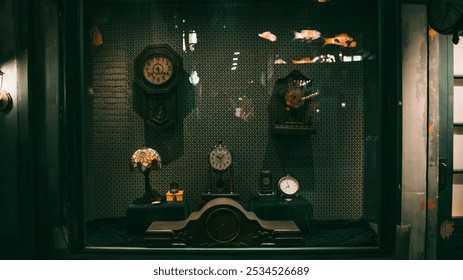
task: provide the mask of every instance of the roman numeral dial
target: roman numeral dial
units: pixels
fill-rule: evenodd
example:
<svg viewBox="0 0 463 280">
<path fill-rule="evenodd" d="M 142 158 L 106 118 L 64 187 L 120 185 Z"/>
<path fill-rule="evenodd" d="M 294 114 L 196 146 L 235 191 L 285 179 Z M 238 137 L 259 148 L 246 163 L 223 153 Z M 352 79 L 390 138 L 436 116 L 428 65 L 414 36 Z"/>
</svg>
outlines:
<svg viewBox="0 0 463 280">
<path fill-rule="evenodd" d="M 212 169 L 216 171 L 221 172 L 226 170 L 231 166 L 232 162 L 232 156 L 228 148 L 224 146 L 219 145 L 219 146 L 214 147 L 209 154 L 209 163 Z"/>
</svg>

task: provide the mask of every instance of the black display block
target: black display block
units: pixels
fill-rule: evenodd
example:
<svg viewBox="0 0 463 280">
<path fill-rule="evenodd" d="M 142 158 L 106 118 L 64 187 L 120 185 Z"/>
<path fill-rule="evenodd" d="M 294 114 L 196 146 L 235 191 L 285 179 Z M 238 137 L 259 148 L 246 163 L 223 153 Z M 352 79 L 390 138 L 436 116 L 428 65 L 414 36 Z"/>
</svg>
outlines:
<svg viewBox="0 0 463 280">
<path fill-rule="evenodd" d="M 178 221 L 186 219 L 189 215 L 189 208 L 186 201 L 176 202 L 167 202 L 164 198 L 160 204 L 144 204 L 142 199 L 137 199 L 130 205 L 126 212 L 128 231 L 131 233 L 144 233 L 149 226 L 154 221 Z"/>
<path fill-rule="evenodd" d="M 292 220 L 305 235 L 311 232 L 313 221 L 313 209 L 311 204 L 303 197 L 296 197 L 289 199 L 291 200 L 282 197 L 278 197 L 273 200 L 263 200 L 256 197 L 250 199 L 248 206 L 249 211 L 254 212 L 258 218 L 265 220 Z"/>
</svg>

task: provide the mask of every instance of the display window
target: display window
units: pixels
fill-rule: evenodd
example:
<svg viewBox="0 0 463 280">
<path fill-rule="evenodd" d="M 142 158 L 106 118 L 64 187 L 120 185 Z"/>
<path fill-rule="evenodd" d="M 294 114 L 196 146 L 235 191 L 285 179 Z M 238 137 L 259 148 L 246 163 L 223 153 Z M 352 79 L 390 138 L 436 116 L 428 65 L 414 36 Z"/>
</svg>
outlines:
<svg viewBox="0 0 463 280">
<path fill-rule="evenodd" d="M 378 250 L 393 239 L 385 235 L 393 231 L 395 174 L 398 154 L 394 105 L 398 95 L 394 65 L 397 58 L 388 47 L 395 35 L 388 39 L 386 13 L 390 8 L 382 1 L 82 1 L 82 70 L 81 115 L 84 248 L 123 248 L 157 250 L 164 248 L 183 250 L 216 248 L 260 250 L 264 248 L 272 250 L 351 249 Z"/>
</svg>

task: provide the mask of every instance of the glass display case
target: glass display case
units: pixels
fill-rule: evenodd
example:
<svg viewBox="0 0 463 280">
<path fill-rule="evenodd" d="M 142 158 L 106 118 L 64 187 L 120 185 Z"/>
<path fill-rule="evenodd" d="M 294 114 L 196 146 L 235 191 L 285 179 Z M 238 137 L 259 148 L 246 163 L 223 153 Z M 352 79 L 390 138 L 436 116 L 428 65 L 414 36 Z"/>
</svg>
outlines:
<svg viewBox="0 0 463 280">
<path fill-rule="evenodd" d="M 398 62 L 396 25 L 390 24 L 398 15 L 395 1 L 244 1 L 234 0 L 212 1 L 119 1 L 82 1 L 81 12 L 82 87 L 80 95 L 81 127 L 84 248 L 98 249 L 119 248 L 148 251 L 152 248 L 174 248 L 181 250 L 221 248 L 257 251 L 263 247 L 307 252 L 328 249 L 378 252 L 393 244 L 396 194 L 399 146 L 397 138 Z M 139 151 L 154 150 L 155 159 Z M 150 188 L 159 196 L 149 197 Z M 144 176 L 136 173 L 142 165 Z"/>
</svg>

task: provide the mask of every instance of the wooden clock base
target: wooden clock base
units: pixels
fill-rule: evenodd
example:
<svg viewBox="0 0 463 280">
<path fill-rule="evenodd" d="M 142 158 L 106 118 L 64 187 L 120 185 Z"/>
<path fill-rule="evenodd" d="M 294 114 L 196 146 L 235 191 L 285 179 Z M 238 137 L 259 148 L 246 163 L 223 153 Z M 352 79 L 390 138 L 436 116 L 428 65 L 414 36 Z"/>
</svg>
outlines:
<svg viewBox="0 0 463 280">
<path fill-rule="evenodd" d="M 145 234 L 146 247 L 251 247 L 274 246 L 302 246 L 302 234 L 300 230 L 294 222 L 289 220 L 279 221 L 275 221 L 261 220 L 252 212 L 247 211 L 235 200 L 228 198 L 216 198 L 205 204 L 203 208 L 199 211 L 191 213 L 187 219 L 182 221 L 158 221 L 152 222 Z"/>
</svg>

